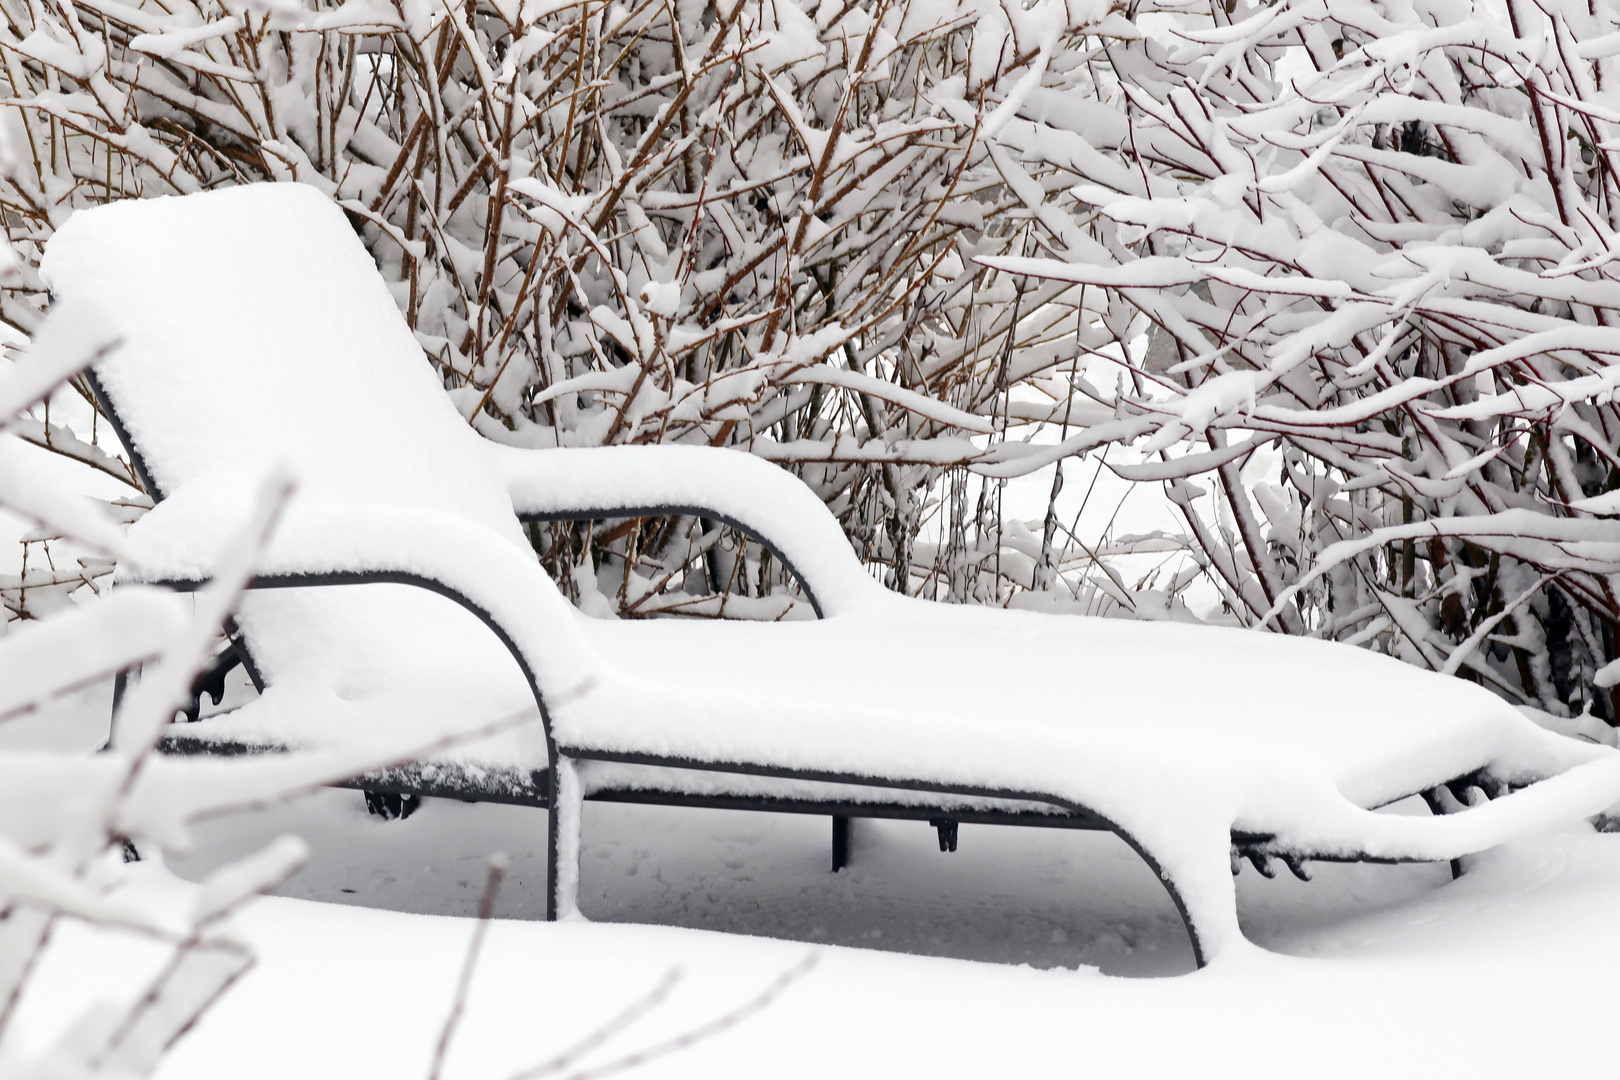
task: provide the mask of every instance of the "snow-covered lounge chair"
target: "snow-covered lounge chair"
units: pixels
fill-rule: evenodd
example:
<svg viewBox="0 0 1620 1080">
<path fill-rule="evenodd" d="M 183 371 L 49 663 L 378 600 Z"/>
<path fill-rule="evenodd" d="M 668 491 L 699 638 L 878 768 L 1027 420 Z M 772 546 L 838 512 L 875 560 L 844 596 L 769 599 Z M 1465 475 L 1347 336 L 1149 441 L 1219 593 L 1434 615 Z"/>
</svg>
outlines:
<svg viewBox="0 0 1620 1080">
<path fill-rule="evenodd" d="M 239 709 L 173 730 L 171 749 L 219 752 L 374 743 L 420 749 L 450 722 L 481 737 L 425 752 L 413 763 L 361 780 L 369 789 L 548 805 L 552 917 L 573 908 L 583 798 L 1113 829 L 1155 868 L 1186 923 L 1199 964 L 1241 944 L 1232 879 L 1237 860 L 1451 860 L 1620 800 L 1620 754 L 1543 731 L 1485 690 L 1352 647 L 1255 632 L 951 606 L 898 597 L 874 583 L 813 493 L 778 468 L 739 451 L 684 446 L 522 450 L 485 441 L 457 413 L 344 215 L 319 192 L 287 183 L 112 205 L 76 214 L 50 241 L 43 271 L 55 296 L 99 304 L 123 334 L 123 346 L 94 369 L 96 384 L 157 506 L 130 531 L 140 562 L 119 567 L 119 578 L 194 588 L 273 463 L 289 461 L 301 480 L 261 572 L 236 624 L 264 693 Z M 540 567 L 519 522 L 688 512 L 731 522 L 761 538 L 792 568 L 822 619 L 778 624 L 584 618 Z M 1493 799 L 1444 817 L 1379 814 L 1373 808 L 1450 783 L 1481 787 Z M 516 713 L 528 720 L 493 732 L 489 724 Z"/>
</svg>

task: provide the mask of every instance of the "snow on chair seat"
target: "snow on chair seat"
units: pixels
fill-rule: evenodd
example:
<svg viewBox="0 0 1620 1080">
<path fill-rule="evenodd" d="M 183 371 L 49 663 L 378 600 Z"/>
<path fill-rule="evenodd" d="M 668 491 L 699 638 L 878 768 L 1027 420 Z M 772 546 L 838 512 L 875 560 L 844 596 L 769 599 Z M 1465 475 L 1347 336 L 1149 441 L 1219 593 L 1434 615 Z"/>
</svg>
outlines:
<svg viewBox="0 0 1620 1080">
<path fill-rule="evenodd" d="M 265 469 L 287 461 L 301 484 L 236 621 L 265 687 L 261 697 L 174 740 L 192 751 L 380 743 L 427 755 L 394 771 L 394 788 L 549 805 L 552 916 L 571 909 L 584 797 L 918 817 L 979 820 L 1032 821 L 1114 829 L 1155 868 L 1186 921 L 1199 962 L 1241 945 L 1231 874 L 1238 849 L 1256 859 L 1449 860 L 1620 801 L 1620 754 L 1542 731 L 1484 689 L 1346 646 L 1246 631 L 937 605 L 890 594 L 869 579 L 831 517 L 803 485 L 775 467 L 737 451 L 681 446 L 522 451 L 481 440 L 454 410 L 343 214 L 320 192 L 287 183 L 117 204 L 78 213 L 51 239 L 42 271 L 56 294 L 94 300 L 124 332 L 124 347 L 96 366 L 96 382 L 158 506 L 133 527 L 121 579 L 195 588 Z M 697 511 L 746 527 L 791 564 L 824 619 L 782 624 L 588 620 L 566 602 L 525 541 L 519 521 Z M 1373 813 L 1375 807 L 1467 777 L 1501 796 L 1463 813 L 1426 819 Z"/>
</svg>

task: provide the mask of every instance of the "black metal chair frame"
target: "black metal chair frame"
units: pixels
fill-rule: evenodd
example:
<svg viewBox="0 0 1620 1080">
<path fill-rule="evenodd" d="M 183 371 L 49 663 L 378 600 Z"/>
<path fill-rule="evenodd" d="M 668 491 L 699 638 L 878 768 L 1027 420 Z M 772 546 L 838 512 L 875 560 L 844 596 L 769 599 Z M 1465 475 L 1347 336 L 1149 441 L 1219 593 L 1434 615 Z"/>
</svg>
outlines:
<svg viewBox="0 0 1620 1080">
<path fill-rule="evenodd" d="M 506 787 L 471 780 L 447 783 L 406 764 L 359 776 L 334 786 L 418 798 L 439 797 L 529 806 L 548 810 L 546 919 L 558 918 L 560 841 L 557 785 L 550 782 L 561 760 L 598 761 L 927 793 L 942 796 L 1046 805 L 1054 811 L 966 809 L 904 802 L 819 800 L 766 796 L 717 795 L 639 788 L 598 789 L 584 793 L 585 800 L 819 815 L 832 817 L 832 868 L 836 873 L 850 862 L 850 822 L 855 818 L 926 820 L 938 830 L 941 850 L 955 850 L 958 823 L 1035 826 L 1113 832 L 1147 864 L 1168 895 L 1184 925 L 1198 968 L 1208 962 L 1199 931 L 1173 879 L 1142 844 L 1116 822 L 1076 801 L 1044 792 L 903 780 L 884 780 L 861 775 L 559 746 L 553 736 L 549 712 L 535 676 L 511 637 L 488 612 L 451 586 L 426 575 L 389 571 L 260 576 L 248 584 L 251 589 L 309 588 L 369 584 L 399 584 L 428 590 L 461 605 L 490 629 L 522 669 L 542 718 L 549 770 L 512 778 Z M 650 505 L 517 516 L 522 523 L 688 514 L 723 522 L 759 542 L 796 577 L 819 618 L 823 612 L 809 584 L 771 542 L 740 523 L 704 507 Z M 1245 857 L 1267 878 L 1276 875 L 1274 860 L 1283 861 L 1297 877 L 1308 879 L 1305 860 L 1388 863 L 1414 861 L 1329 853 L 1299 853 L 1280 846 L 1271 835 L 1232 833 L 1232 868 L 1235 875 Z M 136 476 L 156 503 L 163 496 L 94 372 L 86 372 L 86 382 L 129 456 Z M 230 755 L 273 752 L 277 747 L 208 743 L 171 732 L 159 746 L 165 753 Z M 217 685 L 234 662 L 241 662 L 258 690 L 265 688 L 245 643 L 227 627 L 235 659 L 228 656 L 197 678 L 194 695 Z M 1462 800 L 1468 788 L 1479 788 L 1492 798 L 1508 788 L 1487 775 L 1471 774 L 1443 784 Z M 145 582 L 179 591 L 194 591 L 208 584 L 206 578 Z M 1433 813 L 1442 811 L 1437 788 L 1421 792 Z M 114 697 L 116 711 L 126 676 L 120 673 Z M 1462 872 L 1459 862 L 1452 861 L 1453 876 Z"/>
</svg>

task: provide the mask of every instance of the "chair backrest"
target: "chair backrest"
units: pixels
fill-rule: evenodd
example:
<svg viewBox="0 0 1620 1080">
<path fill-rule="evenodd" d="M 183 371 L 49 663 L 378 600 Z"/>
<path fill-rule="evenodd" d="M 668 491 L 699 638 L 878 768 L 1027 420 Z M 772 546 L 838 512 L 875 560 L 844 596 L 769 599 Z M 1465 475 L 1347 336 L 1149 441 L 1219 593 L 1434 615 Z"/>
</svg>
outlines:
<svg viewBox="0 0 1620 1080">
<path fill-rule="evenodd" d="M 77 213 L 49 240 L 41 274 L 55 295 L 92 298 L 123 335 L 123 345 L 94 372 L 125 434 L 161 496 L 197 477 L 220 470 L 255 477 L 276 460 L 288 461 L 298 473 L 300 501 L 376 503 L 446 511 L 481 524 L 527 551 L 508 493 L 478 452 L 477 437 L 450 402 L 366 250 L 332 200 L 304 184 L 258 184 L 195 195 L 120 202 Z M 363 596 L 313 599 L 260 595 L 243 607 L 244 627 L 262 669 L 310 661 L 343 666 L 344 636 L 389 617 Z M 368 586 L 335 592 L 363 593 L 400 587 Z M 328 628 L 311 632 L 311 618 Z"/>
<path fill-rule="evenodd" d="M 257 184 L 191 196 L 124 201 L 75 214 L 51 240 L 41 271 L 49 287 L 61 295 L 90 294 L 124 335 L 124 346 L 97 367 L 96 375 L 161 493 L 218 468 L 254 474 L 279 457 L 299 471 L 303 498 L 321 501 L 362 501 L 446 510 L 482 523 L 521 543 L 509 497 L 478 459 L 474 435 L 449 401 L 366 250 L 331 199 L 301 184 Z"/>
</svg>

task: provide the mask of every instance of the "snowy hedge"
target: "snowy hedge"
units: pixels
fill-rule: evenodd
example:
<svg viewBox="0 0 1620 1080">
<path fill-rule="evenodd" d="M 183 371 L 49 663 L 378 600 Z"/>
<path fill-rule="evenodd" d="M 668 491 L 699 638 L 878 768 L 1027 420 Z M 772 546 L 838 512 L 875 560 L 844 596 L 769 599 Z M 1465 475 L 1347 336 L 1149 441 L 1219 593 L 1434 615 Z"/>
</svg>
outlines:
<svg viewBox="0 0 1620 1080">
<path fill-rule="evenodd" d="M 1115 158 L 1078 161 L 1075 195 L 1108 222 L 1052 261 L 990 260 L 993 265 L 1104 289 L 1155 329 L 1115 420 L 1069 440 L 1065 453 L 1131 439 L 1159 456 L 1131 477 L 1165 484 L 1242 619 L 1359 642 L 1377 641 L 1413 662 L 1476 679 L 1520 703 L 1615 718 L 1614 700 L 1592 690 L 1613 684 L 1617 607 L 1620 415 L 1612 399 L 1620 374 L 1620 277 L 1616 269 L 1620 34 L 1612 11 L 1583 4 L 1427 0 L 1410 4 L 1298 0 L 1255 8 L 1233 7 L 1114 58 L 1130 141 Z M 1281 450 L 1273 480 L 1244 491 L 1237 467 L 1263 446 Z"/>
<path fill-rule="evenodd" d="M 978 114 L 1035 60 L 1010 44 L 1004 21 L 986 33 L 971 6 L 735 4 L 347 4 L 333 10 L 184 3 L 166 8 L 98 2 L 11 7 L 0 45 L 12 91 L 9 179 L 1 193 L 12 235 L 29 259 L 73 207 L 106 199 L 161 195 L 251 180 L 300 180 L 332 193 L 360 228 L 451 396 L 487 435 L 530 445 L 692 440 L 739 447 L 801 469 L 868 555 L 891 563 L 903 582 L 925 492 L 945 468 L 971 462 L 1007 411 L 1008 388 L 1063 358 L 1026 359 L 1022 345 L 1061 317 L 1042 308 L 1066 286 L 1026 288 L 975 263 L 974 256 L 1026 249 L 1031 215 L 1008 190 Z M 3 313 L 25 329 L 35 303 L 13 293 Z M 641 542 L 638 551 L 687 543 L 685 530 Z"/>
</svg>

